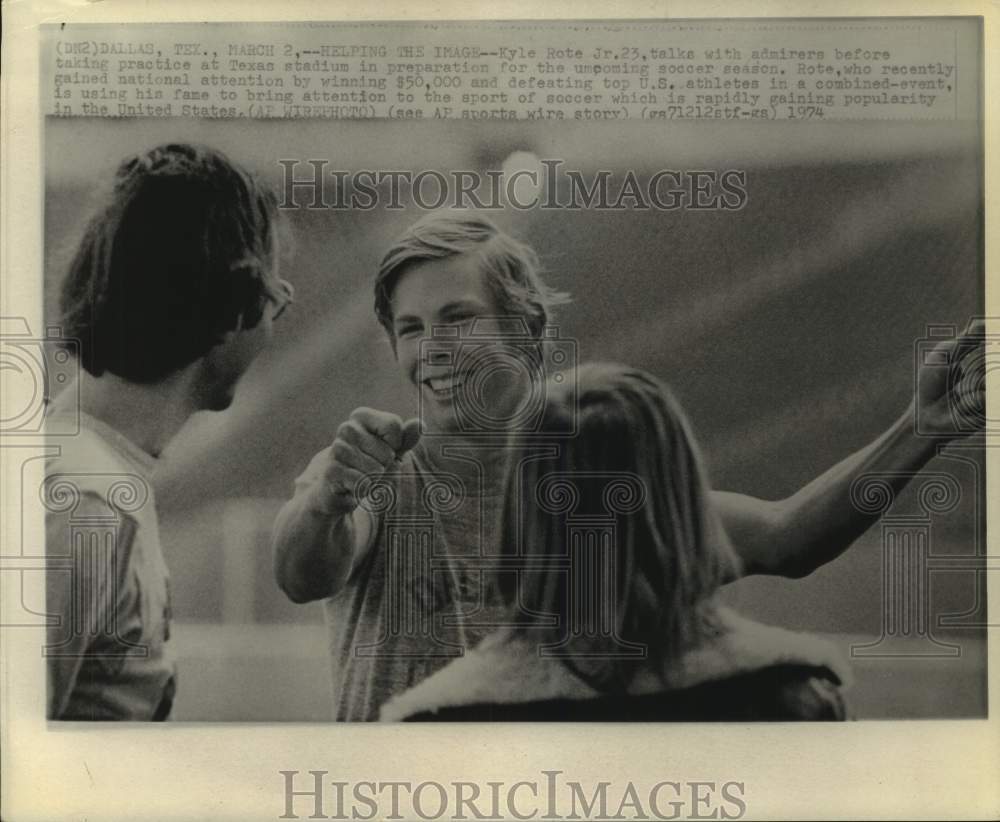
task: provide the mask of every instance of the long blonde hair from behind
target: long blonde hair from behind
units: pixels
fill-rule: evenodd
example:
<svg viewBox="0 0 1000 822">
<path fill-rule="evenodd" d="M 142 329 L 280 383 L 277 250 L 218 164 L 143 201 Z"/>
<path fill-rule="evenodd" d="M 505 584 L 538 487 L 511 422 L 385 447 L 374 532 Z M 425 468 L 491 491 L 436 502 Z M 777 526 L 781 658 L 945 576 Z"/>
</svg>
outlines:
<svg viewBox="0 0 1000 822">
<path fill-rule="evenodd" d="M 511 475 L 504 515 L 507 561 L 523 568 L 517 575 L 501 574 L 501 588 L 518 624 L 510 629 L 511 634 L 536 641 L 539 647 L 565 643 L 567 627 L 581 604 L 570 604 L 566 566 L 569 555 L 566 512 L 554 510 L 542 497 L 557 477 L 574 496 L 572 516 L 578 522 L 594 516 L 608 519 L 608 484 L 617 476 L 641 496 L 612 512 L 615 540 L 610 578 L 599 581 L 613 597 L 614 644 L 645 648 L 640 657 L 602 652 L 608 643 L 576 644 L 581 653 L 561 657 L 568 666 L 603 691 L 625 690 L 640 666 L 662 672 L 676 656 L 713 630 L 712 600 L 721 583 L 738 575 L 739 561 L 711 503 L 705 467 L 689 423 L 678 402 L 664 384 L 644 370 L 613 364 L 588 364 L 577 368 L 574 394 L 569 380 L 547 382 L 542 433 L 551 433 L 549 456 L 537 458 L 539 441 L 535 438 Z M 573 430 L 573 436 L 555 436 Z"/>
</svg>

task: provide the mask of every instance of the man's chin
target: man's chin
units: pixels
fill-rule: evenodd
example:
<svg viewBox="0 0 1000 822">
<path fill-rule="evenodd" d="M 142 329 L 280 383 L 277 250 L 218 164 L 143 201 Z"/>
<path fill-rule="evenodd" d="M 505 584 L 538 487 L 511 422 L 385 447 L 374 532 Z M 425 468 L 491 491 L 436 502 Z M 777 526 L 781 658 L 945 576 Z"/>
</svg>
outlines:
<svg viewBox="0 0 1000 822">
<path fill-rule="evenodd" d="M 456 398 L 447 403 L 426 399 L 422 411 L 422 429 L 426 434 L 437 435 L 503 435 L 508 433 L 507 416 L 512 423 L 518 411 L 515 405 L 508 414 L 503 413 L 511 404 L 508 395 L 500 395 L 495 398 L 477 398 L 476 402 L 463 406 L 461 398 Z M 480 427 L 476 427 L 479 421 L 484 424 Z"/>
<path fill-rule="evenodd" d="M 428 413 L 426 408 L 421 418 L 421 430 L 426 435 L 436 435 L 440 436 L 455 435 L 466 433 L 455 414 L 443 409 L 435 413 Z"/>
<path fill-rule="evenodd" d="M 451 419 L 435 417 L 424 415 L 421 419 L 421 430 L 424 435 L 444 435 L 456 433 L 459 430 L 456 422 L 452 417 Z"/>
<path fill-rule="evenodd" d="M 231 407 L 234 399 L 234 391 L 230 390 L 225 392 L 216 392 L 206 398 L 202 405 L 202 410 L 206 411 L 219 412 L 224 411 Z"/>
<path fill-rule="evenodd" d="M 232 398 L 220 401 L 214 404 L 205 410 L 215 412 L 221 412 L 226 410 L 230 408 L 232 404 Z"/>
</svg>

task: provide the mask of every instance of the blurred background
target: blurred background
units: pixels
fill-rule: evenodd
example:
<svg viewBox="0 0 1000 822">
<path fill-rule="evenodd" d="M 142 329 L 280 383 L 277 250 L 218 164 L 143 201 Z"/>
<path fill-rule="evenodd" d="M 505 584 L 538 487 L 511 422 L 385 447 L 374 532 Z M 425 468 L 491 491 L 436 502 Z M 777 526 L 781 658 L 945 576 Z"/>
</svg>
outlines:
<svg viewBox="0 0 1000 822">
<path fill-rule="evenodd" d="M 57 324 L 57 287 L 87 218 L 121 158 L 164 141 L 189 140 L 212 145 L 280 187 L 282 159 L 327 159 L 329 170 L 509 170 L 553 157 L 588 176 L 607 168 L 618 182 L 631 169 L 643 180 L 661 169 L 745 169 L 748 200 L 742 211 L 540 210 L 490 212 L 490 217 L 538 250 L 551 284 L 574 295 L 557 317 L 561 337 L 576 339 L 580 360 L 619 360 L 651 370 L 671 384 L 694 421 L 716 487 L 773 499 L 786 496 L 877 435 L 905 411 L 913 392 L 915 348 L 931 324 L 963 325 L 984 306 L 982 148 L 979 125 L 970 122 L 594 123 L 246 121 L 49 119 L 46 128 L 45 274 L 47 323 Z M 328 654 L 321 606 L 288 603 L 272 580 L 269 533 L 273 518 L 311 457 L 330 442 L 339 423 L 359 404 L 412 415 L 414 404 L 372 310 L 372 281 L 388 242 L 424 212 L 412 206 L 402 210 L 287 209 L 293 239 L 282 274 L 296 285 L 296 303 L 277 325 L 274 343 L 245 376 L 230 411 L 196 416 L 165 453 L 156 488 L 173 591 L 181 676 L 177 720 L 316 720 L 330 715 Z M 876 526 L 845 555 L 802 581 L 752 577 L 728 587 L 725 599 L 760 620 L 831 635 L 845 651 L 867 642 L 851 695 L 860 718 L 985 716 L 986 694 L 984 581 L 949 559 L 985 552 L 981 439 L 953 445 L 927 468 L 954 475 L 964 492 L 957 509 L 927 521 L 931 566 L 922 621 L 900 627 L 889 615 L 893 580 L 883 572 L 883 532 Z M 921 514 L 913 489 L 898 498 L 893 512 Z"/>
</svg>

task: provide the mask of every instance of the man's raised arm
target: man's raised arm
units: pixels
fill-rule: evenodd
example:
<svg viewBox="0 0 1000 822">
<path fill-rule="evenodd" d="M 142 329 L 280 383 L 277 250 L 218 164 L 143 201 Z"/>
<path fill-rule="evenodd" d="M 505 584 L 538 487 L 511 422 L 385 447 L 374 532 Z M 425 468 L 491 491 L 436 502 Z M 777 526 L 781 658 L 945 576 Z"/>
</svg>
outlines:
<svg viewBox="0 0 1000 822">
<path fill-rule="evenodd" d="M 370 547 L 375 535 L 375 524 L 371 515 L 359 507 L 355 491 L 359 482 L 366 477 L 381 475 L 396 466 L 398 457 L 414 446 L 419 438 L 419 427 L 414 420 L 404 424 L 396 415 L 359 407 L 339 428 L 333 444 L 315 456 L 306 470 L 296 481 L 295 496 L 280 510 L 273 529 L 272 544 L 275 577 L 279 586 L 293 602 L 302 603 L 331 596 L 343 587 L 354 568 Z"/>
<path fill-rule="evenodd" d="M 736 493 L 714 491 L 712 496 L 747 573 L 763 573 L 794 577 L 804 576 L 843 553 L 879 516 L 861 511 L 852 503 L 851 488 L 856 479 L 868 473 L 886 473 L 885 481 L 898 490 L 935 455 L 939 444 L 967 432 L 982 421 L 985 407 L 985 364 L 982 354 L 984 323 L 976 320 L 961 337 L 939 344 L 920 368 L 914 402 L 886 432 L 868 446 L 846 458 L 788 498 L 778 501 L 767 501 Z M 925 433 L 916 433 L 914 419 L 919 412 Z M 961 424 L 956 425 L 956 413 L 961 413 Z"/>
</svg>

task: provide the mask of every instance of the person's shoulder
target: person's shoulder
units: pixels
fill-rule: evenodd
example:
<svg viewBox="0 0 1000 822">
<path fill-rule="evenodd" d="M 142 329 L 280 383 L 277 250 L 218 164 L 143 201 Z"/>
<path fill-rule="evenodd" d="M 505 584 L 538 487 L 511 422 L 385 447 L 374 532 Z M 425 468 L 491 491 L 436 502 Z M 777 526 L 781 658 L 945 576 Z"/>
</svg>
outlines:
<svg viewBox="0 0 1000 822">
<path fill-rule="evenodd" d="M 95 499 L 114 508 L 120 513 L 138 511 L 152 499 L 153 491 L 149 476 L 131 461 L 121 454 L 98 433 L 82 426 L 76 435 L 51 442 L 58 447 L 58 452 L 49 455 L 45 462 L 45 485 L 42 496 L 48 510 L 58 509 L 61 500 L 86 496 L 93 505 Z"/>
<path fill-rule="evenodd" d="M 107 595 L 111 589 L 111 576 L 117 580 L 116 591 L 125 592 L 127 575 L 137 551 L 144 550 L 137 547 L 142 533 L 141 517 L 132 512 L 117 510 L 107 497 L 96 490 L 51 486 L 46 489 L 45 552 L 50 564 L 46 576 L 50 599 L 67 599 L 70 590 L 91 590 L 90 580 L 96 581 L 93 589 Z M 55 597 L 52 592 L 65 589 L 66 597 Z"/>
<path fill-rule="evenodd" d="M 664 694 L 657 705 L 650 706 L 664 719 L 703 721 L 840 721 L 849 718 L 841 681 L 831 669 L 822 665 L 787 663 L 776 663 L 759 669 L 705 682 L 677 692 Z"/>
<path fill-rule="evenodd" d="M 768 702 L 779 719 L 814 721 L 840 721 L 848 718 L 848 709 L 840 680 L 830 669 L 823 667 L 813 667 L 779 666 L 787 669 L 762 672 L 770 675 L 771 681 L 764 684 L 762 692 L 771 695 Z"/>
<path fill-rule="evenodd" d="M 853 683 L 850 667 L 839 648 L 822 636 L 782 628 L 753 621 L 727 608 L 714 609 L 714 629 L 671 665 L 668 676 L 673 692 L 670 702 L 678 711 L 701 718 L 737 720 L 804 720 L 845 719 L 847 714 L 843 691 Z"/>
<path fill-rule="evenodd" d="M 704 682 L 686 689 L 639 694 L 609 694 L 589 695 L 564 693 L 544 696 L 537 692 L 523 695 L 536 697 L 519 702 L 498 700 L 495 694 L 479 694 L 477 699 L 450 700 L 437 705 L 430 702 L 410 703 L 411 710 L 402 716 L 405 721 L 548 722 L 749 722 L 772 721 L 836 721 L 848 718 L 846 704 L 835 675 L 827 669 L 808 666 L 779 665 L 723 679 Z"/>
<path fill-rule="evenodd" d="M 682 688 L 712 679 L 722 679 L 739 674 L 775 668 L 784 665 L 828 670 L 837 682 L 850 686 L 853 679 L 849 663 L 839 648 L 827 638 L 820 635 L 769 625 L 752 620 L 728 608 L 719 606 L 713 609 L 713 630 L 701 638 L 700 642 L 682 655 L 670 669 L 670 684 L 676 688 Z"/>
<path fill-rule="evenodd" d="M 596 692 L 576 677 L 556 659 L 539 657 L 537 643 L 519 638 L 513 638 L 501 631 L 489 636 L 475 648 L 409 690 L 395 697 L 383 706 L 380 717 L 381 721 L 402 721 L 424 713 L 443 717 L 452 711 L 477 710 L 476 706 L 502 705 L 511 707 L 517 704 L 558 698 L 583 699 L 594 696 Z"/>
<path fill-rule="evenodd" d="M 46 459 L 47 473 L 58 471 L 69 473 L 84 473 L 90 471 L 116 472 L 127 473 L 132 467 L 97 431 L 82 425 L 78 432 L 72 436 L 48 439 L 51 445 L 59 449 Z"/>
<path fill-rule="evenodd" d="M 89 425 L 86 415 L 81 415 L 80 429 L 75 435 L 48 439 L 58 450 L 46 457 L 43 482 L 39 495 L 45 512 L 46 552 L 51 557 L 67 557 L 71 552 L 70 543 L 81 529 L 85 532 L 107 534 L 109 528 L 114 531 L 116 561 L 122 568 L 129 563 L 139 532 L 147 534 L 146 540 L 153 540 L 153 549 L 158 550 L 158 526 L 153 486 L 148 467 L 131 458 L 98 429 Z"/>
</svg>

